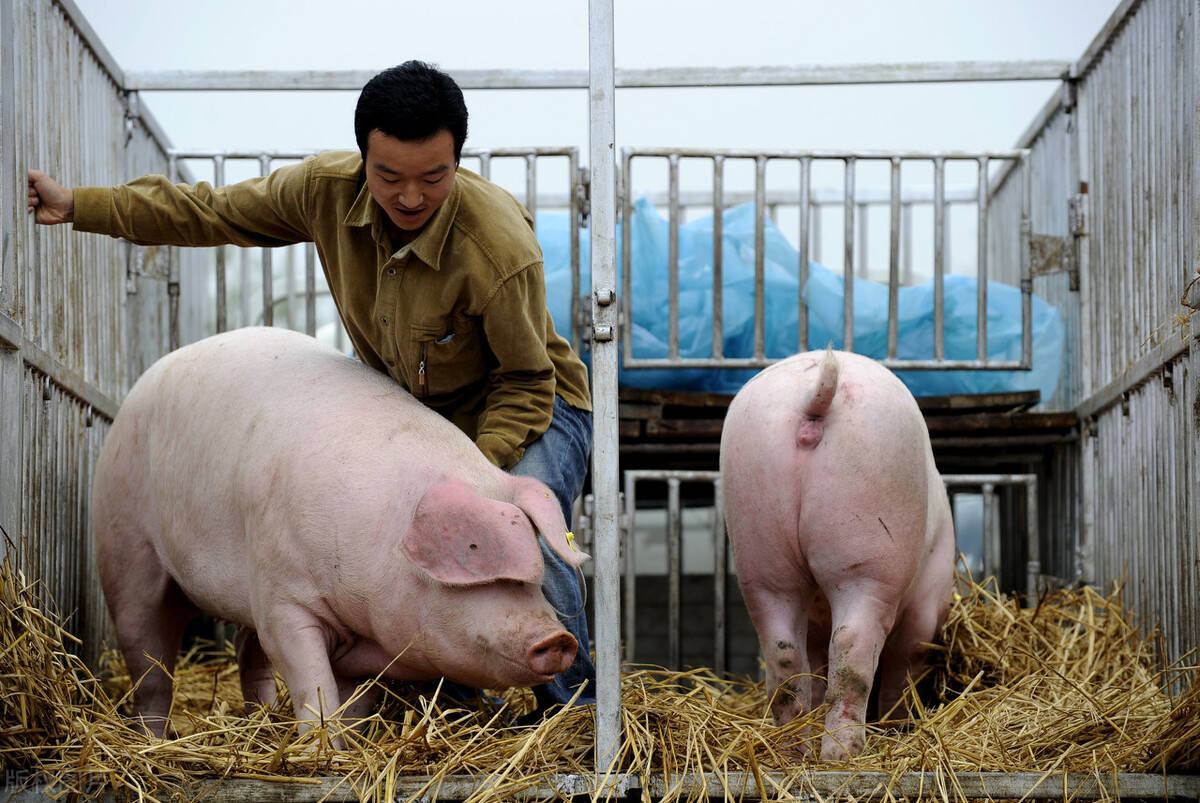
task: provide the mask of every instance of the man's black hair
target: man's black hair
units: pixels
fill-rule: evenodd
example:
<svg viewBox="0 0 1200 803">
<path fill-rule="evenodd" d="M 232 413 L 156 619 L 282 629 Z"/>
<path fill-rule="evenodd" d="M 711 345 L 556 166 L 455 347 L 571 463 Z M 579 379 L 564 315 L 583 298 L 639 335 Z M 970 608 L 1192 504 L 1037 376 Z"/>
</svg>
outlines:
<svg viewBox="0 0 1200 803">
<path fill-rule="evenodd" d="M 380 73 L 367 82 L 360 94 L 355 111 L 355 135 L 360 152 L 366 157 L 368 136 L 374 129 L 399 140 L 414 141 L 426 140 L 442 130 L 448 130 L 453 137 L 455 162 L 459 162 L 467 131 L 468 114 L 461 90 L 449 75 L 424 62 L 411 60 Z"/>
</svg>

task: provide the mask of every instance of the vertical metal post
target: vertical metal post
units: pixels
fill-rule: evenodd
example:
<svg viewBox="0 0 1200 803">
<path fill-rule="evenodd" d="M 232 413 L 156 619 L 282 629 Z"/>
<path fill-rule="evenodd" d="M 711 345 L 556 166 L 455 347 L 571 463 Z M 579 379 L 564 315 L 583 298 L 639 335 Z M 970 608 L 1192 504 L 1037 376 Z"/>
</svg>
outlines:
<svg viewBox="0 0 1200 803">
<path fill-rule="evenodd" d="M 901 207 L 900 203 L 901 187 L 901 160 L 897 157 L 891 157 L 891 181 L 889 235 L 889 275 L 888 298 L 887 351 L 888 359 L 897 358 L 898 340 L 898 297 L 900 277 L 900 245 Z"/>
<path fill-rule="evenodd" d="M 305 258 L 305 308 L 306 334 L 315 337 L 317 329 L 316 310 L 315 265 L 315 246 L 312 242 L 304 244 Z"/>
<path fill-rule="evenodd" d="M 717 676 L 722 676 L 726 670 L 726 607 L 727 585 L 727 540 L 725 526 L 721 479 L 713 480 L 714 510 L 713 537 L 714 563 L 713 578 L 714 620 L 714 658 L 713 669 Z"/>
<path fill-rule="evenodd" d="M 668 596 L 668 652 L 669 668 L 679 671 L 682 667 L 682 627 L 681 606 L 682 542 L 682 518 L 680 502 L 680 479 L 671 476 L 668 482 L 667 532 Z"/>
<path fill-rule="evenodd" d="M 934 272 L 933 280 L 934 298 L 934 360 L 941 360 L 945 359 L 944 334 L 944 279 L 946 259 L 945 238 L 946 233 L 945 220 L 946 215 L 945 192 L 945 159 L 939 156 L 934 158 Z"/>
<path fill-rule="evenodd" d="M 592 480 L 596 503 L 595 522 L 595 623 L 597 661 L 595 766 L 599 774 L 613 769 L 620 747 L 619 587 L 617 377 L 618 356 L 617 305 L 611 302 L 616 289 L 615 148 L 615 82 L 613 0 L 589 0 L 589 146 L 592 194 L 591 257 L 592 264 L 593 346 L 592 350 L 594 437 Z M 630 239 L 626 220 L 626 243 Z"/>
<path fill-rule="evenodd" d="M 636 527 L 636 477 L 631 471 L 624 474 L 624 515 L 621 519 L 621 527 L 625 581 L 624 598 L 624 637 L 625 643 L 624 660 L 631 663 L 635 661 L 636 625 L 637 532 Z"/>
<path fill-rule="evenodd" d="M 623 183 L 621 199 L 622 207 L 621 269 L 621 322 L 623 341 L 620 352 L 626 360 L 633 360 L 632 346 L 633 342 L 632 331 L 633 314 L 632 309 L 632 250 L 633 230 L 632 171 L 633 155 L 627 148 L 623 153 Z"/>
<path fill-rule="evenodd" d="M 1000 535 L 996 520 L 996 503 L 995 486 L 991 483 L 984 483 L 982 487 L 983 507 L 983 526 L 984 578 L 991 576 L 995 578 L 998 590 L 1001 586 L 1001 550 Z"/>
<path fill-rule="evenodd" d="M 672 153 L 668 158 L 669 213 L 668 230 L 668 355 L 671 359 L 679 359 L 679 229 L 680 225 L 679 180 L 679 155 Z"/>
<path fill-rule="evenodd" d="M 804 299 L 804 293 L 808 278 L 810 251 L 811 206 L 810 202 L 811 186 L 811 157 L 805 156 L 800 159 L 798 230 L 798 351 L 803 352 L 809 350 L 808 335 L 808 321 L 807 306 Z"/>
<path fill-rule="evenodd" d="M 715 360 L 723 357 L 723 223 L 724 197 L 724 157 L 716 154 L 713 161 L 713 310 L 712 356 Z"/>
<path fill-rule="evenodd" d="M 273 303 L 274 299 L 273 288 L 273 270 L 272 251 L 267 248 L 261 248 L 262 292 L 263 318 L 262 322 L 264 326 L 273 326 Z M 270 173 L 270 156 L 262 153 L 259 157 L 260 175 L 265 176 Z"/>
<path fill-rule="evenodd" d="M 756 157 L 755 184 L 755 212 L 754 235 L 755 248 L 754 277 L 755 298 L 754 307 L 754 357 L 761 360 L 765 354 L 765 237 L 766 191 L 765 184 L 766 158 L 760 155 Z"/>
<path fill-rule="evenodd" d="M 1024 366 L 1032 368 L 1032 298 L 1033 284 L 1031 272 L 1032 225 L 1031 218 L 1032 194 L 1032 184 L 1029 167 L 1029 153 L 1024 151 L 1019 162 L 1019 170 L 1021 178 L 1022 206 L 1020 226 L 1020 284 L 1022 308 L 1022 342 L 1021 361 Z"/>
<path fill-rule="evenodd" d="M 1025 483 L 1026 495 L 1026 525 L 1027 539 L 1026 590 L 1030 606 L 1035 604 L 1039 593 L 1038 583 L 1041 573 L 1038 501 L 1038 485 L 1036 475 L 1028 478 Z"/>
<path fill-rule="evenodd" d="M 856 223 L 858 238 L 856 257 L 857 277 L 868 280 L 870 276 L 868 260 L 870 236 L 869 227 L 869 206 L 864 202 L 855 203 L 856 215 Z"/>
<path fill-rule="evenodd" d="M 534 229 L 536 232 L 537 190 L 537 167 L 536 154 L 528 152 L 525 156 L 526 186 L 526 207 L 534 221 Z"/>
<path fill-rule="evenodd" d="M 978 225 L 977 230 L 977 360 L 986 361 L 988 357 L 987 328 L 988 238 L 988 159 L 981 156 L 978 160 L 977 200 Z"/>
<path fill-rule="evenodd" d="M 215 278 L 216 288 L 216 333 L 225 332 L 228 328 L 227 299 L 227 260 L 226 247 L 222 245 L 216 247 L 216 274 Z M 214 184 L 217 188 L 225 185 L 225 155 L 219 154 L 213 158 Z"/>
<path fill-rule="evenodd" d="M 0 30 L 5 38 L 5 46 L 0 49 L 0 186 L 7 188 L 0 196 L 0 217 L 4 222 L 20 220 L 26 231 L 3 232 L 3 251 L 0 255 L 0 317 L 0 333 L 10 337 L 0 337 L 0 407 L 4 412 L 0 417 L 0 525 L 11 535 L 18 532 L 21 517 L 23 462 L 22 457 L 23 415 L 10 412 L 22 409 L 23 363 L 20 352 L 22 336 L 19 319 L 12 321 L 6 318 L 15 305 L 17 271 L 25 260 L 24 245 L 34 225 L 18 206 L 25 193 L 17 189 L 26 179 L 23 167 L 17 163 L 18 148 L 16 83 L 17 53 L 26 53 L 24 37 L 16 26 L 15 0 L 0 0 Z M 0 536 L 0 558 L 8 553 L 8 541 Z M 31 151 L 22 158 L 33 158 L 39 154 Z M 14 565 L 19 556 L 13 554 Z"/>
<path fill-rule="evenodd" d="M 179 259 L 178 248 L 172 247 L 167 249 L 168 261 L 168 300 L 169 310 L 168 325 L 169 329 L 168 338 L 168 346 L 170 351 L 178 349 L 180 344 L 179 294 L 180 290 L 179 279 Z M 178 181 L 178 168 L 176 155 L 173 151 L 168 158 L 168 176 L 170 181 Z"/>
<path fill-rule="evenodd" d="M 570 336 L 572 347 L 578 354 L 582 354 L 581 307 L 580 292 L 581 294 L 579 231 L 581 223 L 580 207 L 582 187 L 582 179 L 578 164 L 577 150 L 572 148 L 569 155 L 568 195 L 569 199 L 569 229 L 570 243 L 569 247 L 571 278 L 570 284 L 571 292 L 570 310 L 571 330 Z"/>
<path fill-rule="evenodd" d="M 843 330 L 843 350 L 853 352 L 853 338 L 854 309 L 853 298 L 855 250 L 854 246 L 855 180 L 855 170 L 856 160 L 851 156 L 845 160 L 844 199 L 844 247 L 843 270 L 844 283 Z"/>
</svg>

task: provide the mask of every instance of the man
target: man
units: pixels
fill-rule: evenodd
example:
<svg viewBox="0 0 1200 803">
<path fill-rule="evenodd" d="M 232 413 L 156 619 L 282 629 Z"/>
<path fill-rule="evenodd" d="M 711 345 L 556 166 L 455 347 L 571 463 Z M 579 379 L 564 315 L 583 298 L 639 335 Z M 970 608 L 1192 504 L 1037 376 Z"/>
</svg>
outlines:
<svg viewBox="0 0 1200 803">
<path fill-rule="evenodd" d="M 72 223 L 76 230 L 108 234 L 139 244 L 277 246 L 312 240 L 316 246 L 330 289 L 358 359 L 393 378 L 468 434 L 490 461 L 512 473 L 537 477 L 553 489 L 567 520 L 586 473 L 592 427 L 586 369 L 565 339 L 556 333 L 546 305 L 541 251 L 528 212 L 505 190 L 458 166 L 467 131 L 467 111 L 461 91 L 451 77 L 422 62 L 410 61 L 372 77 L 361 92 L 354 116 L 358 152 L 325 152 L 261 177 L 225 187 L 173 185 L 164 176 L 146 176 L 123 186 L 66 188 L 39 170 L 28 170 L 28 208 L 42 224 Z M 580 683 L 590 681 L 580 700 L 594 702 L 594 670 L 578 577 L 544 544 L 546 596 L 580 646 L 574 665 L 550 684 L 533 689 L 541 708 L 568 701 Z"/>
</svg>

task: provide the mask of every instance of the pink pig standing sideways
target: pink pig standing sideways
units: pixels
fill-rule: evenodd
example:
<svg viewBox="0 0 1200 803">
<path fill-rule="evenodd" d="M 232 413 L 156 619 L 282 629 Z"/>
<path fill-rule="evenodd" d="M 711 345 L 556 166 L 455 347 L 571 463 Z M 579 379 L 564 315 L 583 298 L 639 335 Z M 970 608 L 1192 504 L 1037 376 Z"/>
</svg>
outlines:
<svg viewBox="0 0 1200 803">
<path fill-rule="evenodd" d="M 469 438 L 390 379 L 304 335 L 273 328 L 250 328 L 219 334 L 173 352 L 155 363 L 136 383 L 119 411 L 99 458 L 93 492 L 93 522 L 101 581 L 120 645 L 133 678 L 145 675 L 133 704 L 152 734 L 162 735 L 171 702 L 172 681 L 151 662 L 173 669 L 185 624 L 201 610 L 255 631 L 239 647 L 243 692 L 250 702 L 270 702 L 276 697 L 271 664 L 281 672 L 305 729 L 315 718 L 332 714 L 362 679 L 376 676 L 412 680 L 443 677 L 480 688 L 542 684 L 569 667 L 578 648 L 541 593 L 543 566 L 537 533 L 573 567 L 587 557 L 569 544 L 560 506 L 542 482 L 511 476 L 489 462 Z"/>
<path fill-rule="evenodd" d="M 935 466 L 926 426 L 912 394 L 892 372 L 867 357 L 833 350 L 801 353 L 765 369 L 742 388 L 728 410 L 721 442 L 720 463 L 727 525 L 741 589 L 757 632 L 766 667 L 767 691 L 775 721 L 781 725 L 825 702 L 829 704 L 821 750 L 822 758 L 837 759 L 858 754 L 864 746 L 864 719 L 877 668 L 880 672 L 878 710 L 885 714 L 899 700 L 909 672 L 924 663 L 923 642 L 933 642 L 944 620 L 951 597 L 955 543 L 947 496 Z"/>
</svg>

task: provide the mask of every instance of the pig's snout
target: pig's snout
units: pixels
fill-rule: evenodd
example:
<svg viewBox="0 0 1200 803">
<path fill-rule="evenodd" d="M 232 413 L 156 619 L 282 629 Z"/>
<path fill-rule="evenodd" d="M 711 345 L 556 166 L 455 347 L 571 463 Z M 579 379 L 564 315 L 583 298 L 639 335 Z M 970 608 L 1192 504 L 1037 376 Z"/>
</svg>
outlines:
<svg viewBox="0 0 1200 803">
<path fill-rule="evenodd" d="M 576 639 L 567 631 L 561 631 L 531 645 L 528 649 L 526 657 L 527 664 L 532 671 L 544 676 L 551 676 L 567 670 L 574 661 L 578 647 Z"/>
</svg>

